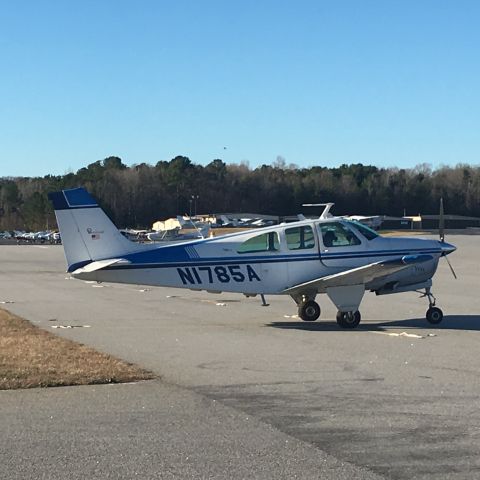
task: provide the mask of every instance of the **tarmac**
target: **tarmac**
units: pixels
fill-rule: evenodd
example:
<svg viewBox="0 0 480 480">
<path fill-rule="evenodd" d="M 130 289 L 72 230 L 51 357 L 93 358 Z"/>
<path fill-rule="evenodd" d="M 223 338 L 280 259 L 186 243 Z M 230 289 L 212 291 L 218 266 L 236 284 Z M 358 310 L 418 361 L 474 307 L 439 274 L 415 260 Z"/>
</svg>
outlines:
<svg viewBox="0 0 480 480">
<path fill-rule="evenodd" d="M 431 326 L 424 317 L 429 302 L 414 292 L 379 297 L 367 292 L 361 305 L 362 323 L 356 330 L 342 330 L 335 324 L 335 309 L 326 296 L 316 297 L 322 308 L 321 320 L 310 324 L 297 319 L 295 303 L 288 297 L 267 296 L 270 306 L 262 308 L 260 299 L 225 293 L 214 295 L 205 292 L 113 284 L 99 284 L 70 279 L 66 273 L 62 246 L 0 245 L 0 301 L 0 305 L 46 329 L 155 371 L 160 379 L 132 384 L 57 388 L 0 392 L 0 479 L 114 478 L 194 478 L 451 479 L 480 478 L 480 299 L 479 284 L 480 236 L 451 234 L 446 240 L 459 248 L 449 258 L 459 278 L 455 280 L 443 258 L 434 279 L 433 292 L 446 317 L 439 326 Z"/>
</svg>

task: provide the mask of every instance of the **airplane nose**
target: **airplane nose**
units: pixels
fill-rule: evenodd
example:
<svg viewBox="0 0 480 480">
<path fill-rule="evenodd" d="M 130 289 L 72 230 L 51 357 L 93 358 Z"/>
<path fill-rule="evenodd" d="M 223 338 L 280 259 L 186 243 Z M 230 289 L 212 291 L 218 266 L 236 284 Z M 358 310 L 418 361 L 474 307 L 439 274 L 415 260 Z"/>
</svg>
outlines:
<svg viewBox="0 0 480 480">
<path fill-rule="evenodd" d="M 442 252 L 442 256 L 448 255 L 456 250 L 456 247 L 453 245 L 446 242 L 439 241 L 440 244 Z"/>
</svg>

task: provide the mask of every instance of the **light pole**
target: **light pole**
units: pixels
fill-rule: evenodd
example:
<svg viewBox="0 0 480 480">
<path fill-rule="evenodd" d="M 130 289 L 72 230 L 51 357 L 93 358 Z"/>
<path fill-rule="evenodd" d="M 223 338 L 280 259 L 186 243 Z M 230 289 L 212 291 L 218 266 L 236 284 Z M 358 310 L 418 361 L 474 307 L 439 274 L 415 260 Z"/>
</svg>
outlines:
<svg viewBox="0 0 480 480">
<path fill-rule="evenodd" d="M 194 201 L 194 215 L 196 218 L 197 212 L 197 200 L 199 199 L 199 195 L 192 195 L 191 197 Z M 191 204 L 191 201 L 190 202 Z"/>
</svg>

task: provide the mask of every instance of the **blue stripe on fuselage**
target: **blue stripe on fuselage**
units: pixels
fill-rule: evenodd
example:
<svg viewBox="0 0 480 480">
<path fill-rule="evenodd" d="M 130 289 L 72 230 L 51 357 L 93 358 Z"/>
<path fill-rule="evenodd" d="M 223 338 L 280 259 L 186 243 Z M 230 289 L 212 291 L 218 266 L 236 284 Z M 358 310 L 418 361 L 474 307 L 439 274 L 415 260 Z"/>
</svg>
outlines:
<svg viewBox="0 0 480 480">
<path fill-rule="evenodd" d="M 342 259 L 372 257 L 400 255 L 399 256 L 423 253 L 441 253 L 441 248 L 407 248 L 392 250 L 359 251 L 355 252 L 348 251 L 319 254 L 316 250 L 312 253 L 291 253 L 287 254 L 281 253 L 275 253 L 268 255 L 250 255 L 240 254 L 235 256 L 215 257 L 205 257 L 195 258 L 195 260 L 207 262 L 242 263 L 265 261 L 288 261 L 308 259 Z M 192 261 L 192 257 L 187 249 L 191 248 L 191 244 L 183 244 L 157 248 L 152 250 L 125 255 L 123 258 L 127 259 L 133 264 L 175 263 Z"/>
<path fill-rule="evenodd" d="M 124 258 L 130 261 L 130 264 L 111 265 L 102 270 L 110 270 L 160 268 L 189 267 L 187 266 L 246 264 L 274 263 L 329 260 L 344 260 L 356 258 L 377 257 L 385 257 L 426 254 L 440 254 L 442 249 L 403 249 L 405 250 L 366 252 L 350 253 L 322 254 L 321 256 L 317 253 L 312 254 L 292 255 L 248 256 L 199 258 L 192 260 L 184 249 L 186 247 L 177 247 L 157 249 L 152 252 L 144 252 L 125 256 Z M 165 250 L 165 255 L 145 255 L 148 253 L 160 253 L 159 250 Z M 178 250 L 175 255 L 166 255 L 174 249 Z"/>
</svg>

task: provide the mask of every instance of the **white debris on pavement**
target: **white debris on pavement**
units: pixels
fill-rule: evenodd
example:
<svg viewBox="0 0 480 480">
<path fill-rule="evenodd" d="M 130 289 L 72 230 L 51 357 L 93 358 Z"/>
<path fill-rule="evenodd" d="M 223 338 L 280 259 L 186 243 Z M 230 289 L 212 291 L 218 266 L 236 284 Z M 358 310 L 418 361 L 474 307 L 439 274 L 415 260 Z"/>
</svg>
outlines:
<svg viewBox="0 0 480 480">
<path fill-rule="evenodd" d="M 390 336 L 395 337 L 406 337 L 410 338 L 423 339 L 427 337 L 428 336 L 437 336 L 434 334 L 430 334 L 423 336 L 421 335 L 404 332 L 399 333 L 395 332 L 372 331 L 372 333 Z"/>
<path fill-rule="evenodd" d="M 52 325 L 51 328 L 57 329 L 57 328 L 61 329 L 65 329 L 82 328 L 91 328 L 91 326 L 89 325 Z"/>
</svg>

